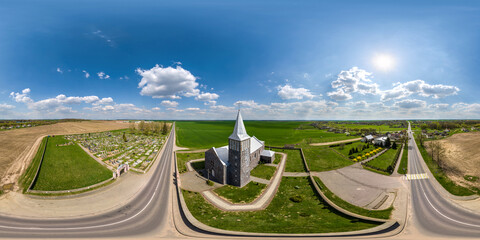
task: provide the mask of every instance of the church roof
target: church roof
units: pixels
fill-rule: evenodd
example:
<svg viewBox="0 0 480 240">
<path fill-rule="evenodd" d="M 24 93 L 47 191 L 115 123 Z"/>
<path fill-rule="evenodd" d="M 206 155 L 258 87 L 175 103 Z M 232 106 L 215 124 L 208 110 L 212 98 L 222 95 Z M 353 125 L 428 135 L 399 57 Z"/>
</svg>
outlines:
<svg viewBox="0 0 480 240">
<path fill-rule="evenodd" d="M 238 141 L 242 141 L 247 139 L 251 137 L 247 134 L 240 111 L 239 109 L 237 116 L 235 125 L 233 133 L 230 135 L 229 139 L 237 140 Z"/>
<path fill-rule="evenodd" d="M 224 147 L 217 148 L 213 147 L 213 149 L 217 155 L 220 161 L 223 165 L 229 165 L 228 156 L 229 149 L 228 146 L 222 146 Z"/>
<path fill-rule="evenodd" d="M 251 136 L 250 143 L 250 153 L 253 153 L 254 152 L 264 145 L 264 142 L 259 140 L 254 136 L 252 138 Z"/>
</svg>

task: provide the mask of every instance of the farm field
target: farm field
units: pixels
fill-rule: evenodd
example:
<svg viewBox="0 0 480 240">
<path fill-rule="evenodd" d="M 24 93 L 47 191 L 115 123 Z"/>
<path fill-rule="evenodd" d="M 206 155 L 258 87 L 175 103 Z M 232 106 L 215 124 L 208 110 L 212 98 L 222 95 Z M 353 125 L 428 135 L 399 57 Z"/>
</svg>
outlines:
<svg viewBox="0 0 480 240">
<path fill-rule="evenodd" d="M 0 186 L 6 184 L 16 183 L 20 176 L 28 166 L 35 153 L 38 148 L 38 145 L 34 146 L 37 140 L 43 136 L 53 135 L 77 134 L 82 133 L 108 131 L 112 130 L 128 128 L 128 124 L 121 121 L 82 121 L 80 122 L 65 122 L 48 125 L 5 131 L 0 132 L 0 162 L 0 175 L 1 177 Z M 36 144 L 40 144 L 39 140 Z"/>
<path fill-rule="evenodd" d="M 207 202 L 199 193 L 183 191 L 184 198 L 190 211 L 196 219 L 207 225 L 217 228 L 236 231 L 249 232 L 284 233 L 319 233 L 352 231 L 370 228 L 380 225 L 380 223 L 369 222 L 343 215 L 325 204 L 321 199 L 314 191 L 308 178 L 304 177 L 283 177 L 278 192 L 268 207 L 264 210 L 249 212 L 228 212 L 219 210 Z"/>
<path fill-rule="evenodd" d="M 372 144 L 367 144 L 359 141 L 351 144 L 346 144 L 334 147 L 332 148 L 334 149 L 342 154 L 346 157 L 348 158 L 350 157 L 355 158 L 359 156 L 363 156 L 365 154 L 370 152 L 371 151 L 376 149 L 376 147 Z M 350 154 L 349 154 L 351 149 L 355 149 L 359 151 L 358 152 Z"/>
<path fill-rule="evenodd" d="M 294 144 L 301 143 L 308 140 L 313 143 L 318 142 L 328 142 L 355 138 L 355 136 L 348 136 L 314 128 L 308 125 L 309 122 L 281 121 L 244 121 L 247 132 L 250 136 L 255 136 L 259 139 L 265 142 L 266 146 L 283 146 L 286 144 Z M 194 149 L 201 149 L 215 147 L 219 147 L 227 145 L 229 136 L 232 132 L 235 122 L 233 121 L 176 121 L 177 141 L 177 145 L 183 147 Z M 301 125 L 303 129 L 298 129 Z"/>
<path fill-rule="evenodd" d="M 345 122 L 338 123 L 336 122 L 328 122 L 330 123 L 324 125 L 327 125 L 336 128 L 353 130 L 358 129 L 375 129 L 377 132 L 381 133 L 399 131 L 403 130 L 407 128 L 406 124 L 405 127 L 395 126 L 397 127 L 391 127 L 390 125 L 384 124 L 380 125 L 368 124 L 361 124 Z"/>
<path fill-rule="evenodd" d="M 66 135 L 65 138 L 73 143 L 78 143 L 99 159 L 103 161 L 111 167 L 116 168 L 122 164 L 129 164 L 130 167 L 142 170 L 145 170 L 151 163 L 166 141 L 167 135 L 155 134 L 144 134 L 140 132 L 127 130 L 120 130 L 116 131 L 112 131 L 104 132 L 73 135 Z"/>
<path fill-rule="evenodd" d="M 36 182 L 31 189 L 36 190 L 53 191 L 75 189 L 92 185 L 108 179 L 112 177 L 112 172 L 90 157 L 85 151 L 75 144 L 69 144 L 70 141 L 66 139 L 62 136 L 49 137 L 43 162 L 40 169 Z"/>
<path fill-rule="evenodd" d="M 313 147 L 305 146 L 303 150 L 307 163 L 311 171 L 327 171 L 336 169 L 348 166 L 353 164 L 354 162 L 346 158 L 335 152 L 327 146 Z"/>
</svg>

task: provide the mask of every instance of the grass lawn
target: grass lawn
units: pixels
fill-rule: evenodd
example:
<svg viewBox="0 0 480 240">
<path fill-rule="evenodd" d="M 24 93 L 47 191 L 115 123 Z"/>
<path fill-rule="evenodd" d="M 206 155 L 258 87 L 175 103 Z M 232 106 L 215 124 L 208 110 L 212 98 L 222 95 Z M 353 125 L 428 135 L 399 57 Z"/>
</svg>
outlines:
<svg viewBox="0 0 480 240">
<path fill-rule="evenodd" d="M 205 158 L 205 154 L 204 152 L 194 153 L 186 153 L 178 152 L 176 153 L 177 157 L 177 161 L 179 173 L 183 173 L 187 171 L 186 163 L 191 160 Z"/>
<path fill-rule="evenodd" d="M 283 177 L 280 187 L 276 195 L 270 204 L 265 210 L 248 212 L 228 212 L 219 210 L 204 200 L 204 198 L 198 193 L 183 191 L 184 198 L 189 209 L 196 219 L 212 227 L 235 231 L 273 233 L 319 233 L 353 231 L 370 228 L 380 225 L 380 223 L 364 221 L 341 214 L 324 203 L 321 199 L 314 191 L 308 178 L 304 177 L 297 177 L 293 178 Z M 301 198 L 301 202 L 295 202 L 290 199 L 297 196 Z"/>
<path fill-rule="evenodd" d="M 266 187 L 267 185 L 251 181 L 248 184 L 241 188 L 229 185 L 226 185 L 222 187 L 218 188 L 214 190 L 218 195 L 223 197 L 227 199 L 233 203 L 249 203 L 256 199 Z"/>
<path fill-rule="evenodd" d="M 205 161 L 201 161 L 197 162 L 193 162 L 191 163 L 192 167 L 196 170 L 201 170 L 205 168 Z"/>
<path fill-rule="evenodd" d="M 454 195 L 461 196 L 467 196 L 475 194 L 475 192 L 470 189 L 466 188 L 462 186 L 458 185 L 450 179 L 446 175 L 436 162 L 432 160 L 432 159 L 425 148 L 419 143 L 417 141 L 417 145 L 424 160 L 427 165 L 434 176 L 441 185 L 449 192 Z"/>
<path fill-rule="evenodd" d="M 296 150 L 292 149 L 293 150 L 287 149 L 275 149 L 275 151 L 279 152 L 283 152 L 287 154 L 286 164 L 285 169 L 286 172 L 305 172 L 306 170 L 302 159 L 300 150 Z"/>
<path fill-rule="evenodd" d="M 275 154 L 275 159 L 273 163 L 274 164 L 279 164 L 282 158 L 282 155 L 278 154 Z"/>
<path fill-rule="evenodd" d="M 276 170 L 276 167 L 264 165 L 265 164 L 260 164 L 256 167 L 250 172 L 251 176 L 262 178 L 268 180 L 270 180 L 273 176 Z"/>
<path fill-rule="evenodd" d="M 400 148 L 394 149 L 389 148 L 388 150 L 378 157 L 368 162 L 368 165 L 371 166 L 376 167 L 383 170 L 387 171 L 387 168 L 394 162 L 397 151 L 398 151 L 402 150 Z"/>
<path fill-rule="evenodd" d="M 359 207 L 349 203 L 337 196 L 326 187 L 323 183 L 318 177 L 314 177 L 315 180 L 320 187 L 324 195 L 338 206 L 346 210 L 360 215 L 374 218 L 385 219 L 389 219 L 392 211 L 393 207 L 383 210 L 370 210 Z"/>
<path fill-rule="evenodd" d="M 353 161 L 345 159 L 340 155 L 336 153 L 328 147 L 324 146 L 317 147 L 304 147 L 303 149 L 306 160 L 309 167 L 311 171 L 325 171 L 332 170 L 348 166 L 354 163 Z"/>
<path fill-rule="evenodd" d="M 45 145 L 47 141 L 47 137 L 44 137 L 32 161 L 25 172 L 20 178 L 19 182 L 23 189 L 23 193 L 27 191 L 29 186 L 34 179 L 37 169 L 40 164 L 44 149 L 45 149 Z"/>
<path fill-rule="evenodd" d="M 293 121 L 244 121 L 247 131 L 250 136 L 255 136 L 259 139 L 265 142 L 266 145 L 275 146 L 283 146 L 286 144 L 292 144 L 304 142 L 307 139 L 312 142 L 328 142 L 356 138 L 342 134 L 338 134 L 314 128 L 306 128 L 300 129 L 299 126 L 304 126 L 311 122 Z M 194 149 L 198 149 L 216 147 L 220 147 L 228 144 L 228 138 L 233 130 L 235 121 L 176 121 L 177 141 L 177 145 Z"/>
<path fill-rule="evenodd" d="M 406 174 L 408 171 L 408 144 L 405 144 L 401 160 L 399 167 L 397 171 L 397 173 L 402 174 Z"/>
<path fill-rule="evenodd" d="M 51 191 L 75 189 L 92 185 L 108 179 L 112 177 L 112 172 L 93 159 L 83 150 L 76 144 L 63 146 L 58 146 L 56 145 L 68 143 L 62 136 L 55 136 L 48 139 L 47 147 L 42 165 L 41 165 L 38 177 L 33 187 L 34 190 L 40 190 Z"/>
</svg>

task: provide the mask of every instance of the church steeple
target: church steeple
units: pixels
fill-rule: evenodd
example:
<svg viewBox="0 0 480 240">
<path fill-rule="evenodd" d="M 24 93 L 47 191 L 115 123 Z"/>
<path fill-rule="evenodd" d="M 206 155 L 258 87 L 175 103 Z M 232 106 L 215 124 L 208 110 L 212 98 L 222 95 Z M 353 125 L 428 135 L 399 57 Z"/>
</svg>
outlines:
<svg viewBox="0 0 480 240">
<path fill-rule="evenodd" d="M 230 136 L 229 139 L 237 140 L 238 141 L 242 141 L 251 137 L 247 134 L 246 129 L 244 125 L 240 110 L 238 110 L 238 112 L 235 125 L 233 132 Z"/>
</svg>

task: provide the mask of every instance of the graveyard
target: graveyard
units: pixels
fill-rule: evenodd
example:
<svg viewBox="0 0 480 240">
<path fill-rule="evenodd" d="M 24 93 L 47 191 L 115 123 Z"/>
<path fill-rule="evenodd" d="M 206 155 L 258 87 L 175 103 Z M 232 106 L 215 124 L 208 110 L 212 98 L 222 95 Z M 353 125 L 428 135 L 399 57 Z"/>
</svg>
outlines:
<svg viewBox="0 0 480 240">
<path fill-rule="evenodd" d="M 131 170 L 143 172 L 149 167 L 161 149 L 166 140 L 167 135 L 159 134 L 144 134 L 143 132 L 135 131 L 131 131 L 131 129 L 127 129 L 123 130 L 111 131 L 104 132 L 73 135 L 66 135 L 65 139 L 72 141 L 80 145 L 95 157 L 115 169 L 124 164 L 128 164 Z"/>
</svg>

